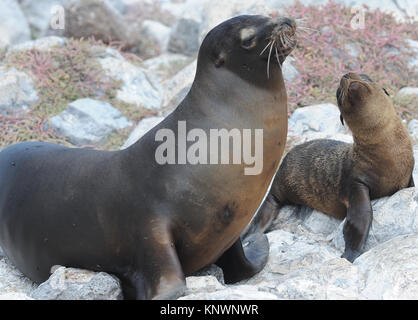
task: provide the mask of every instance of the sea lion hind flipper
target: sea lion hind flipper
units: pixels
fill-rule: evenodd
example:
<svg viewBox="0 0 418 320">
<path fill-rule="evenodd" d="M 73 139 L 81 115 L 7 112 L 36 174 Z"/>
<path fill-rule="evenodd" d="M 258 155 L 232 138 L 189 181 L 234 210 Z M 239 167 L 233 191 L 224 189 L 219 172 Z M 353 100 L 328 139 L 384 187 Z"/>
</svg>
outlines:
<svg viewBox="0 0 418 320">
<path fill-rule="evenodd" d="M 369 189 L 367 186 L 361 183 L 354 183 L 351 188 L 349 199 L 349 208 L 348 206 L 346 221 L 343 228 L 343 232 L 345 243 L 345 251 L 341 258 L 345 258 L 351 262 L 353 262 L 360 254 L 368 235 L 372 220 L 372 216 L 373 212 L 370 200 Z"/>
<path fill-rule="evenodd" d="M 241 240 L 245 238 L 252 234 L 258 233 L 258 232 L 262 233 L 266 231 L 271 225 L 273 221 L 276 217 L 279 211 L 282 206 L 270 192 L 269 194 L 263 203 L 257 211 L 250 223 L 243 232 L 241 236 Z"/>
<path fill-rule="evenodd" d="M 415 187 L 414 179 L 412 173 L 411 176 L 408 186 L 408 188 Z"/>
<path fill-rule="evenodd" d="M 241 242 L 240 238 L 217 260 L 215 264 L 222 268 L 224 275 L 224 279 L 227 284 L 236 282 L 247 279 L 251 277 L 263 269 L 268 260 L 269 250 L 269 243 L 266 235 L 262 233 L 256 233 L 251 235 Z"/>
</svg>

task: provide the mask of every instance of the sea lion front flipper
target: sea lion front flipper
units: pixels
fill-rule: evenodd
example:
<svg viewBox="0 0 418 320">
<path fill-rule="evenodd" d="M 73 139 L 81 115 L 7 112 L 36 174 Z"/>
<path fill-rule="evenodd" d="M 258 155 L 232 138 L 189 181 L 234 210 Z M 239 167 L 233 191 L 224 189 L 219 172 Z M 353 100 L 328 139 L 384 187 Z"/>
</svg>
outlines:
<svg viewBox="0 0 418 320">
<path fill-rule="evenodd" d="M 408 188 L 415 187 L 413 176 L 411 173 L 411 177 L 408 185 Z"/>
<path fill-rule="evenodd" d="M 261 233 L 256 233 L 251 235 L 244 240 L 244 245 L 239 238 L 231 248 L 230 248 L 214 263 L 223 269 L 225 283 L 234 283 L 251 277 L 263 269 L 267 262 L 269 251 L 269 243 L 266 235 Z"/>
<path fill-rule="evenodd" d="M 343 228 L 343 232 L 345 243 L 345 250 L 342 257 L 352 262 L 361 254 L 361 250 L 367 238 L 371 224 L 373 211 L 370 200 L 369 189 L 367 186 L 361 183 L 354 183 L 351 187 L 349 199 L 349 205 L 348 207 L 346 221 Z"/>
<path fill-rule="evenodd" d="M 176 299 L 185 293 L 186 287 L 184 273 L 173 241 L 173 237 L 164 224 L 160 225 L 156 223 L 151 226 L 150 233 L 144 235 L 147 239 L 147 245 L 142 248 L 137 257 L 136 267 L 130 268 L 131 272 L 129 272 L 127 277 L 131 285 L 135 288 L 137 300 L 147 300 L 151 299 L 156 300 L 161 300 Z"/>
</svg>

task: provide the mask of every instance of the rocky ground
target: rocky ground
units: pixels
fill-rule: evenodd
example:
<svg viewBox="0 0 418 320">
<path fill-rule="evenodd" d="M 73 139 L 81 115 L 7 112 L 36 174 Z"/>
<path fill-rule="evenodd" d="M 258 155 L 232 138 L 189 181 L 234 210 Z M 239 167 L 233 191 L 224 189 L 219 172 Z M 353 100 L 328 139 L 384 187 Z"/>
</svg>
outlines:
<svg viewBox="0 0 418 320">
<path fill-rule="evenodd" d="M 82 147 L 89 146 L 109 150 L 128 147 L 173 110 L 186 94 L 193 80 L 196 64 L 196 52 L 205 33 L 218 23 L 234 15 L 248 13 L 277 14 L 289 12 L 297 14 L 303 9 L 307 14 L 328 16 L 342 9 L 339 4 L 313 0 L 308 2 L 315 5 L 327 4 L 323 7 L 284 7 L 289 1 L 271 0 L 230 1 L 108 0 L 65 1 L 59 0 L 5 0 L 0 2 L 0 149 L 19 141 L 40 140 Z M 411 188 L 373 202 L 374 220 L 365 252 L 352 264 L 340 257 L 345 244 L 341 234 L 343 222 L 307 208 L 285 207 L 268 234 L 271 248 L 268 264 L 262 272 L 251 279 L 235 285 L 224 285 L 221 269 L 213 266 L 186 280 L 188 290 L 182 299 L 418 299 L 418 188 Z M 352 137 L 341 124 L 334 96 L 339 77 L 345 72 L 357 68 L 364 69 L 389 90 L 399 113 L 414 139 L 414 153 L 418 164 L 418 82 L 416 69 L 418 58 L 418 37 L 411 30 L 416 30 L 416 23 L 407 19 L 405 13 L 417 19 L 416 1 L 367 1 L 370 10 L 379 8 L 384 12 L 372 11 L 378 22 L 385 22 L 381 42 L 367 43 L 333 42 L 332 30 L 317 25 L 320 32 L 304 35 L 295 53 L 284 65 L 284 75 L 289 94 L 290 117 L 287 150 L 299 143 L 323 137 L 350 142 Z M 62 267 L 57 268 L 49 280 L 37 287 L 14 268 L 0 250 L 0 299 L 118 299 L 122 297 L 118 279 L 106 274 Z M 63 30 L 51 30 L 51 6 L 55 4 L 65 4 L 67 28 Z M 89 23 L 89 18 L 83 14 L 87 5 L 95 14 L 95 24 Z M 359 66 L 347 64 L 337 65 L 338 61 L 361 61 Z M 366 1 L 339 1 L 348 6 Z M 312 63 L 319 59 L 326 61 L 325 65 Z M 418 182 L 418 168 L 416 164 L 414 176 Z M 79 39 L 94 34 L 95 39 Z M 348 36 L 343 29 L 339 37 Z M 370 46 L 378 46 L 380 50 L 371 50 Z M 332 26 L 339 21 L 325 22 Z M 351 12 L 349 7 L 340 12 Z M 319 49 L 314 43 L 322 43 Z"/>
</svg>

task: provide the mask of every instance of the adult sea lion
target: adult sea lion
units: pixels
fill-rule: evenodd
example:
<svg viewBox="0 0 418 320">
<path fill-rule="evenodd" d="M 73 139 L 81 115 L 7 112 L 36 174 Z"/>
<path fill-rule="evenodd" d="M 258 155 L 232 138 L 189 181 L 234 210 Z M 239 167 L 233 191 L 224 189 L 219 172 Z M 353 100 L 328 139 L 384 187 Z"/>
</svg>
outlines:
<svg viewBox="0 0 418 320">
<path fill-rule="evenodd" d="M 185 277 L 214 262 L 223 268 L 226 282 L 235 282 L 252 276 L 265 266 L 268 253 L 268 243 L 264 235 L 259 234 L 248 239 L 248 244 L 244 250 L 239 236 L 258 208 L 278 167 L 285 144 L 287 132 L 287 97 L 280 65 L 296 44 L 294 21 L 286 18 L 273 19 L 262 16 L 239 16 L 226 21 L 210 31 L 204 40 L 199 51 L 196 75 L 191 90 L 175 111 L 128 149 L 115 152 L 71 148 L 40 142 L 22 143 L 4 149 L 0 154 L 0 244 L 9 258 L 26 276 L 39 283 L 48 279 L 52 265 L 62 265 L 112 273 L 120 278 L 125 297 L 139 299 L 162 298 L 175 298 L 183 293 L 185 286 Z M 184 121 L 189 129 L 202 129 L 208 134 L 212 128 L 262 129 L 264 134 L 263 169 L 259 175 L 244 175 L 244 164 L 157 164 L 156 149 L 162 144 L 156 140 L 157 133 L 167 129 L 177 133 L 178 124 Z"/>
<path fill-rule="evenodd" d="M 352 262 L 360 255 L 364 243 L 367 238 L 372 219 L 372 209 L 370 200 L 391 195 L 403 188 L 415 186 L 412 175 L 414 164 L 412 143 L 408 132 L 397 115 L 390 98 L 385 89 L 381 88 L 366 75 L 362 74 L 348 73 L 342 77 L 336 94 L 342 122 L 347 124 L 352 131 L 354 143 L 350 144 L 328 139 L 314 140 L 294 147 L 285 157 L 274 179 L 270 192 L 245 233 L 249 234 L 266 230 L 282 206 L 288 204 L 306 205 L 340 219 L 347 218 L 343 230 L 345 245 L 343 257 Z"/>
</svg>

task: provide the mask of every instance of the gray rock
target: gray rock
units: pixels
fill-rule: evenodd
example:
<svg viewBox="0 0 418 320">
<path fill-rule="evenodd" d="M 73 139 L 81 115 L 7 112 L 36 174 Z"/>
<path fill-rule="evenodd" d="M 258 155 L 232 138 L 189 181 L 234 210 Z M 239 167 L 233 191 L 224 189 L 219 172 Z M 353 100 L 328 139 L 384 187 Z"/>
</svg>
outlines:
<svg viewBox="0 0 418 320">
<path fill-rule="evenodd" d="M 132 145 L 137 141 L 151 129 L 154 127 L 164 119 L 163 117 L 151 117 L 141 120 L 139 123 L 131 133 L 127 140 L 126 141 L 121 148 L 121 149 L 125 149 Z"/>
<path fill-rule="evenodd" d="M 30 108 L 37 103 L 39 99 L 31 78 L 26 74 L 13 68 L 7 69 L 0 66 L 0 114 L 6 115 L 11 114 L 19 114 L 23 112 L 29 111 Z"/>
<path fill-rule="evenodd" d="M 198 52 L 200 44 L 199 38 L 200 34 L 200 23 L 192 19 L 181 18 L 176 24 L 172 30 L 170 35 L 170 39 L 168 45 L 168 49 L 170 52 L 183 54 L 187 56 L 193 56 Z"/>
<path fill-rule="evenodd" d="M 38 33 L 42 35 L 49 27 L 51 21 L 53 17 L 53 11 L 54 6 L 60 6 L 64 4 L 64 0 L 39 0 L 35 1 L 31 0 L 20 0 L 21 7 L 31 27 Z"/>
<path fill-rule="evenodd" d="M 185 55 L 169 53 L 166 53 L 150 59 L 145 60 L 141 65 L 142 67 L 151 72 L 162 82 L 173 76 L 192 62 L 190 57 L 185 56 Z"/>
<path fill-rule="evenodd" d="M 118 129 L 122 129 L 130 126 L 131 124 L 120 112 L 107 102 L 103 102 L 87 98 L 77 100 L 69 104 L 66 110 L 65 110 L 58 115 L 53 117 L 49 121 L 49 125 L 59 134 L 66 137 L 72 143 L 79 146 L 84 145 L 101 144 L 106 136 Z"/>
<path fill-rule="evenodd" d="M 12 45 L 26 41 L 30 40 L 30 31 L 29 26 L 25 17 L 18 3 L 14 0 L 2 0 L 0 3 L 0 49 Z"/>
<path fill-rule="evenodd" d="M 29 295 L 36 287 L 36 285 L 22 274 L 12 263 L 7 257 L 3 256 L 0 259 L 0 292 L 2 295 L 15 294 L 20 294 Z"/>
<path fill-rule="evenodd" d="M 365 277 L 365 285 L 359 297 L 362 299 L 399 299 L 414 300 L 418 299 L 418 234 L 410 234 L 394 238 L 375 247 L 358 258 L 354 263 Z"/>
<path fill-rule="evenodd" d="M 414 119 L 410 121 L 408 125 L 409 131 L 411 136 L 418 142 L 418 120 L 416 119 Z"/>
<path fill-rule="evenodd" d="M 373 215 L 373 219 L 368 238 L 365 244 L 364 251 L 367 251 L 379 244 L 387 241 L 398 236 L 418 232 L 418 187 L 404 189 L 399 191 L 390 197 L 383 198 L 372 201 Z M 343 235 L 343 230 L 344 220 L 337 229 L 333 239 L 333 243 L 338 250 L 343 251 L 345 246 Z"/>
<path fill-rule="evenodd" d="M 110 41 L 120 41 L 125 44 L 124 49 L 131 49 L 141 46 L 141 39 L 136 25 L 128 25 L 125 21 L 123 17 L 109 2 L 101 0 L 73 0 L 65 2 L 65 28 L 64 33 L 65 37 L 84 38 L 95 37 L 95 39 L 101 40 L 106 43 Z"/>
<path fill-rule="evenodd" d="M 157 78 L 145 70 L 132 64 L 124 59 L 122 59 L 110 56 L 108 57 L 98 59 L 103 69 L 109 76 L 122 81 L 122 86 L 117 92 L 116 98 L 122 101 L 149 109 L 160 108 L 162 103 L 161 93 L 162 89 L 159 84 Z"/>
<path fill-rule="evenodd" d="M 31 297 L 38 300 L 122 300 L 122 291 L 120 285 L 120 281 L 115 277 L 103 272 L 98 273 L 90 271 L 72 268 L 58 267 L 47 281 L 39 285 L 39 287 L 32 292 Z"/>
</svg>

